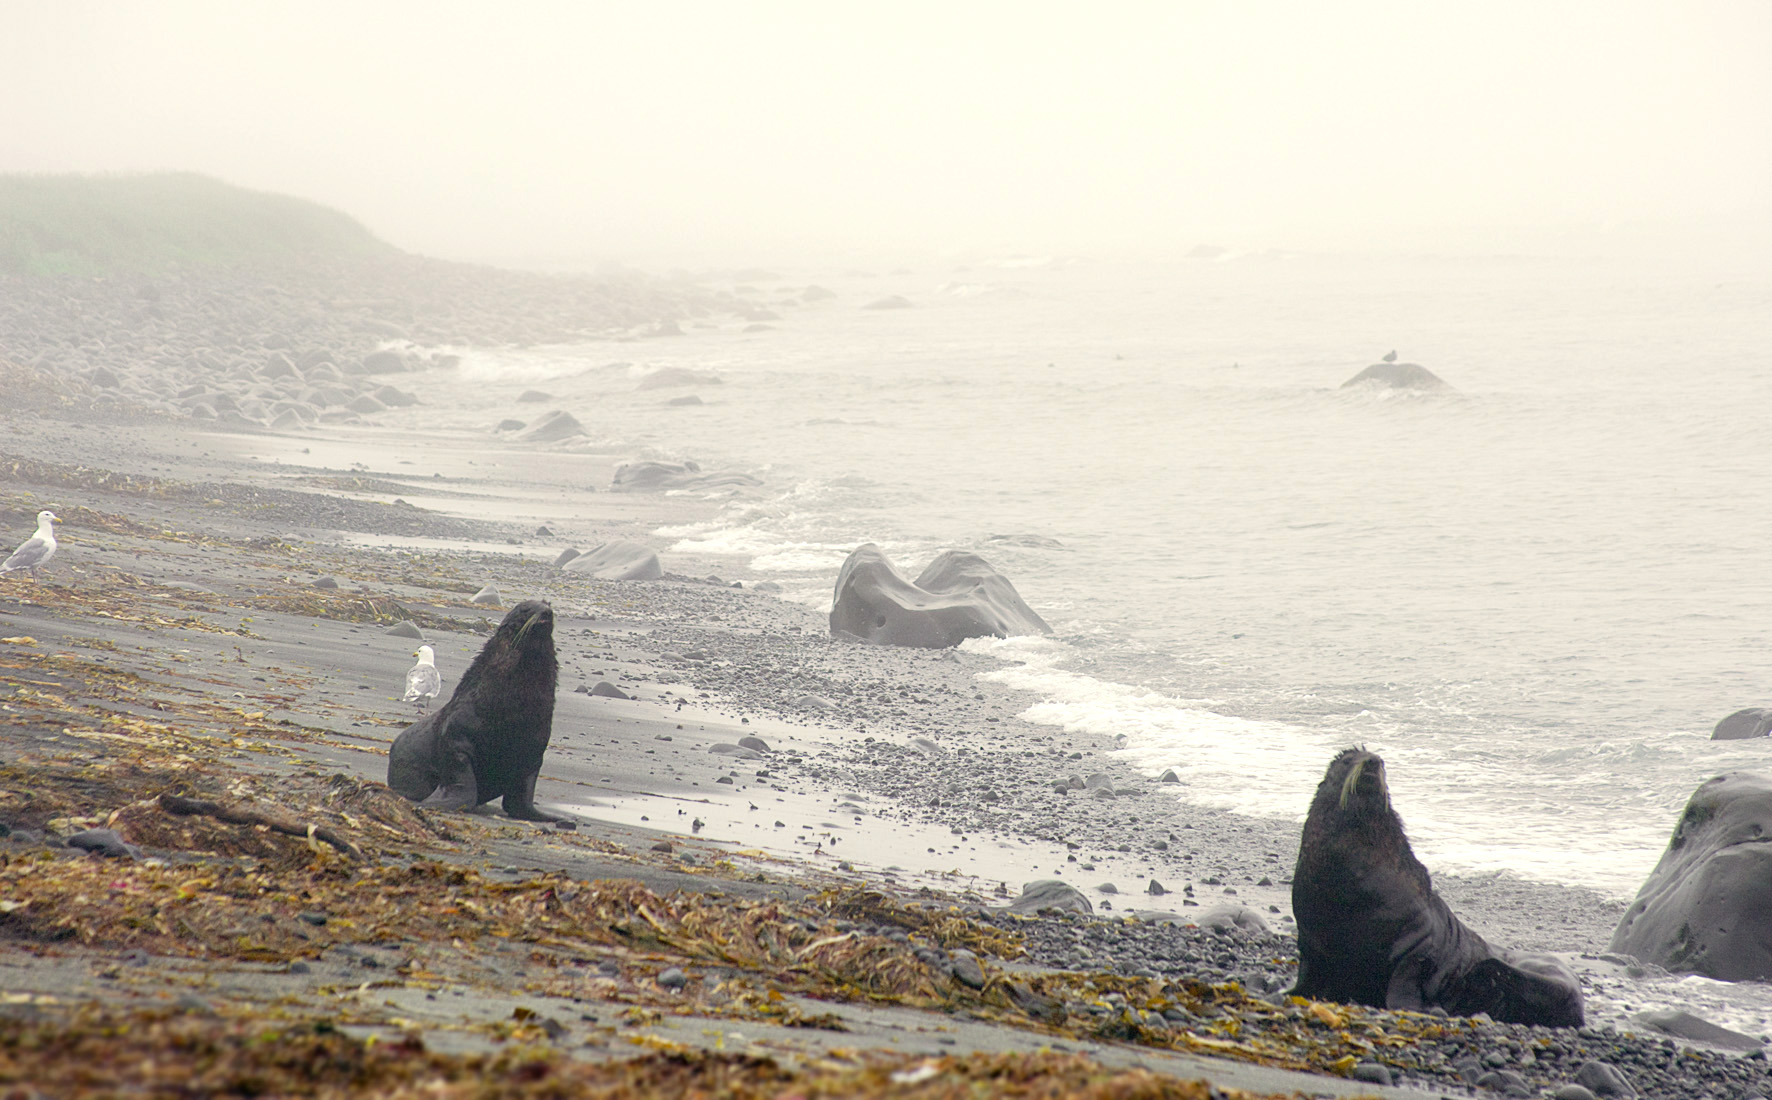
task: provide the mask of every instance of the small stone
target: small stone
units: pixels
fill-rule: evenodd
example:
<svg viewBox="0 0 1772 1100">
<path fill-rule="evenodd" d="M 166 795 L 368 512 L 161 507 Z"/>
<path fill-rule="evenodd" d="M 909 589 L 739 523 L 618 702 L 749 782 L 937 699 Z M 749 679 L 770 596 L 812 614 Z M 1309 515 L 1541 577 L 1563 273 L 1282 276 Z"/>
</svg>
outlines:
<svg viewBox="0 0 1772 1100">
<path fill-rule="evenodd" d="M 1576 1083 L 1585 1086 L 1598 1097 L 1614 1097 L 1635 1098 L 1638 1092 L 1617 1066 L 1601 1060 L 1590 1060 L 1582 1065 L 1576 1074 Z"/>
<path fill-rule="evenodd" d="M 326 925 L 329 919 L 326 914 L 310 910 L 298 914 L 299 919 L 309 924 L 317 927 Z"/>
<path fill-rule="evenodd" d="M 1156 879 L 1151 879 L 1147 887 L 1147 893 L 1153 896 L 1159 896 L 1167 894 L 1169 891 L 1164 887 Z"/>
<path fill-rule="evenodd" d="M 1598 1100 L 1592 1091 L 1581 1085 L 1570 1083 L 1557 1088 L 1551 1095 L 1554 1100 Z"/>
<path fill-rule="evenodd" d="M 418 626 L 409 620 L 404 620 L 385 630 L 384 635 L 407 638 L 422 641 L 424 637 Z"/>
<path fill-rule="evenodd" d="M 491 585 L 487 585 L 480 590 L 471 598 L 471 602 L 478 605 L 496 606 L 502 606 L 503 600 L 497 589 Z"/>
<path fill-rule="evenodd" d="M 1479 1088 L 1500 1093 L 1509 1097 L 1531 1097 L 1534 1091 L 1524 1077 L 1514 1071 L 1503 1069 L 1495 1069 L 1481 1076 L 1476 1083 Z"/>
<path fill-rule="evenodd" d="M 1392 1077 L 1389 1069 L 1381 1063 L 1366 1061 L 1356 1063 L 1350 1075 L 1354 1080 L 1386 1086 L 1392 1085 Z"/>
<path fill-rule="evenodd" d="M 322 576 L 311 582 L 311 587 L 318 589 L 334 590 L 339 588 L 339 583 L 337 579 L 331 576 Z"/>
<path fill-rule="evenodd" d="M 566 548 L 555 558 L 552 564 L 557 568 L 562 567 L 578 557 L 580 557 L 582 552 L 574 548 Z"/>
<path fill-rule="evenodd" d="M 138 859 L 138 850 L 126 843 L 118 833 L 109 829 L 92 829 L 74 833 L 66 838 L 65 843 L 68 847 L 84 850 L 109 858 Z"/>
<path fill-rule="evenodd" d="M 1174 769 L 1166 769 L 1159 778 L 1159 782 L 1165 784 L 1178 784 L 1182 781 Z"/>
<path fill-rule="evenodd" d="M 759 752 L 767 753 L 772 751 L 765 741 L 753 735 L 746 735 L 737 742 L 740 747 L 747 748 Z"/>
<path fill-rule="evenodd" d="M 535 537 L 553 537 L 553 532 L 546 525 L 540 525 L 534 533 Z"/>
<path fill-rule="evenodd" d="M 1096 888 L 1098 892 L 1109 895 L 1117 895 L 1119 891 L 1114 883 L 1108 882 L 1101 884 Z"/>
<path fill-rule="evenodd" d="M 666 853 L 671 853 L 674 849 L 670 842 L 662 840 L 651 846 L 651 850 Z"/>
<path fill-rule="evenodd" d="M 550 1040 L 557 1041 L 567 1033 L 568 1029 L 558 1021 L 550 1017 L 545 1017 L 537 1025 L 546 1033 Z"/>
<path fill-rule="evenodd" d="M 660 987 L 680 992 L 688 983 L 688 977 L 680 967 L 670 967 L 659 974 L 655 980 Z"/>
<path fill-rule="evenodd" d="M 311 969 L 305 961 L 297 960 L 287 964 L 286 972 L 293 975 L 301 975 L 309 973 Z"/>
<path fill-rule="evenodd" d="M 599 681 L 588 691 L 591 695 L 625 700 L 631 697 L 607 681 Z"/>
<path fill-rule="evenodd" d="M 983 989 L 986 980 L 981 964 L 974 953 L 965 949 L 957 949 L 951 953 L 951 961 L 954 977 L 963 984 L 975 989 Z"/>
</svg>

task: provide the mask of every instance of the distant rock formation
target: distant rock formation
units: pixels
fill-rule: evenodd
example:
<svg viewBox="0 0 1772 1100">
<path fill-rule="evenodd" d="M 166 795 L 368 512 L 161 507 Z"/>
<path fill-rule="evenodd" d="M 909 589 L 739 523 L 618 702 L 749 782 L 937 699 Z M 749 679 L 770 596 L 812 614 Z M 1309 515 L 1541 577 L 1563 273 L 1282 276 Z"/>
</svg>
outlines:
<svg viewBox="0 0 1772 1100">
<path fill-rule="evenodd" d="M 1371 365 L 1343 383 L 1342 388 L 1369 385 L 1376 387 L 1425 391 L 1453 388 L 1426 368 L 1414 363 L 1382 362 Z"/>
<path fill-rule="evenodd" d="M 1717 776 L 1700 785 L 1688 801 L 1667 848 L 1615 930 L 1608 949 L 1677 972 L 1701 974 L 1722 981 L 1772 981 L 1772 842 L 1772 779 L 1754 773 L 1734 772 Z"/>
<path fill-rule="evenodd" d="M 654 580 L 663 577 L 662 565 L 656 553 L 643 545 L 629 540 L 613 540 L 567 561 L 560 567 L 566 572 L 584 574 L 606 580 Z"/>
<path fill-rule="evenodd" d="M 830 625 L 832 636 L 850 637 L 871 643 L 945 649 L 971 637 L 1024 635 L 1050 633 L 1052 629 L 1024 603 L 1012 584 L 975 553 L 949 550 L 938 555 L 914 582 L 905 579 L 875 544 L 867 543 L 855 550 L 844 563 L 836 582 Z"/>
<path fill-rule="evenodd" d="M 1722 719 L 1713 730 L 1711 740 L 1727 740 L 1748 739 L 1766 736 L 1772 732 L 1772 708 L 1744 708 Z"/>
<path fill-rule="evenodd" d="M 756 477 L 734 472 L 705 473 L 696 462 L 672 463 L 647 460 L 620 464 L 614 472 L 611 488 L 613 492 L 661 492 L 669 490 L 704 490 L 755 488 L 762 484 Z"/>
</svg>

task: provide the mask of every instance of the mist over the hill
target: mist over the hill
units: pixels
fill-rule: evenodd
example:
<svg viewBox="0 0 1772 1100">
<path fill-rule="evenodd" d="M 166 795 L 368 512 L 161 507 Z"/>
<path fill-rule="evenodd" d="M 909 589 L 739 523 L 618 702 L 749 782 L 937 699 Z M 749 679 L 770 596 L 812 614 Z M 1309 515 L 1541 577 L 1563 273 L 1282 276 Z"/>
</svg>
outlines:
<svg viewBox="0 0 1772 1100">
<path fill-rule="evenodd" d="M 6 2 L 0 11 L 0 172 L 193 171 L 342 208 L 396 246 L 444 257 L 535 264 L 615 260 L 659 264 L 870 252 L 1091 251 L 1175 254 L 1203 241 L 1244 248 L 1391 250 L 1599 249 L 1653 242 L 1740 244 L 1772 223 L 1772 8 L 1752 2 L 1693 5 L 1501 3 L 1461 9 L 1364 1 L 1327 7 L 1119 4 L 1085 15 L 1005 6 L 708 5 L 234 4 L 188 0 L 150 5 Z"/>
</svg>

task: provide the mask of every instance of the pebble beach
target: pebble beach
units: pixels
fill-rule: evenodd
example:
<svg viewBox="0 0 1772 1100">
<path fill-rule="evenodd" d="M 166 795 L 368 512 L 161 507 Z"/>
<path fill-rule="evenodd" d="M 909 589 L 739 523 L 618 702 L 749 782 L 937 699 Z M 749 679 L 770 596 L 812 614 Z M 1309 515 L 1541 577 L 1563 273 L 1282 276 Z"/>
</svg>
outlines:
<svg viewBox="0 0 1772 1100">
<path fill-rule="evenodd" d="M 517 1090 L 516 1051 L 563 1082 L 627 1072 L 634 1095 L 667 1095 L 672 1071 L 738 1095 L 956 1095 L 1011 1063 L 1062 1095 L 1763 1096 L 1772 1088 L 1764 1047 L 1679 1036 L 1642 1022 L 1649 971 L 1603 950 L 1624 905 L 1595 891 L 1503 876 L 1435 875 L 1435 885 L 1461 918 L 1498 946 L 1560 954 L 1583 978 L 1589 1026 L 1569 1031 L 1295 1002 L 1289 889 L 1299 825 L 1180 803 L 1108 738 L 1025 721 L 1032 697 L 1000 682 L 1003 658 L 978 645 L 932 651 L 834 640 L 825 615 L 715 558 L 664 551 L 658 580 L 602 580 L 558 563 L 621 539 L 663 549 L 658 532 L 712 516 L 726 490 L 614 492 L 627 455 L 597 446 L 596 411 L 536 404 L 533 417 L 472 432 L 407 426 L 402 409 L 476 406 L 472 383 L 449 384 L 448 347 L 663 339 L 700 319 L 754 326 L 754 307 L 691 279 L 531 275 L 400 257 L 260 272 L 195 272 L 149 279 L 9 279 L 0 286 L 0 529 L 25 539 L 43 508 L 60 516 L 58 555 L 39 577 L 0 576 L 0 825 L 0 979 L 21 1041 L 0 1047 L 0 1081 L 30 1097 L 127 1090 L 127 1040 L 104 1044 L 121 1018 L 176 1049 L 207 1028 L 241 1074 L 266 1073 L 247 1039 L 271 1025 L 350 1052 L 382 1094 L 492 1073 Z M 575 819 L 573 829 L 413 811 L 382 791 L 388 744 L 418 713 L 399 697 L 417 645 L 433 646 L 446 696 L 504 610 L 527 598 L 553 604 L 561 672 L 553 734 L 536 800 Z M 1016 904 L 1031 882 L 1070 885 L 1088 912 Z M 160 798 L 170 793 L 257 813 L 176 819 Z M 42 1076 L 54 1066 L 108 1064 L 111 1081 Z M 93 856 L 70 839 L 109 830 L 119 848 Z M 743 1078 L 734 1055 L 771 1062 L 779 1079 Z M 406 911 L 370 912 L 370 896 L 403 897 Z M 209 890 L 211 912 L 178 914 Z M 1407 777 L 1393 791 L 1407 823 Z"/>
</svg>

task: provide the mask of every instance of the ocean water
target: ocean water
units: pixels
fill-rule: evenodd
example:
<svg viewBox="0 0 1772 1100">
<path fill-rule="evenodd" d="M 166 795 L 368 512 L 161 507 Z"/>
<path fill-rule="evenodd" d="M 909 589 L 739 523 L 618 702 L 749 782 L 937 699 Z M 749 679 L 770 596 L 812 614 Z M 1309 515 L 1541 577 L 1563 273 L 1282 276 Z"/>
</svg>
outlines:
<svg viewBox="0 0 1772 1100">
<path fill-rule="evenodd" d="M 887 274 L 806 269 L 751 283 L 744 293 L 782 318 L 755 333 L 737 316 L 713 317 L 679 337 L 467 353 L 457 372 L 475 383 L 476 407 L 430 409 L 435 424 L 479 428 L 555 406 L 575 412 L 604 450 L 756 474 L 764 488 L 725 499 L 713 521 L 654 533 L 661 552 L 717 556 L 728 575 L 776 579 L 793 599 L 828 608 L 837 567 L 858 543 L 876 541 L 911 576 L 940 548 L 975 549 L 1006 575 L 1057 631 L 1051 638 L 969 642 L 1003 660 L 992 678 L 1032 692 L 1031 721 L 1126 737 L 1124 754 L 1152 776 L 1171 766 L 1184 777 L 1175 797 L 1239 812 L 1300 820 L 1327 761 L 1357 742 L 1386 756 L 1395 804 L 1433 871 L 1500 871 L 1631 896 L 1663 850 L 1679 809 L 1699 782 L 1726 769 L 1772 769 L 1772 741 L 1710 743 L 1710 728 L 1730 711 L 1772 703 L 1772 437 L 1759 409 L 1772 390 L 1772 276 L 1761 270 L 1618 259 L 1249 257 L 1139 265 L 1061 258 L 930 264 Z M 1342 382 L 1392 348 L 1455 387 L 1432 395 L 1339 388 Z M 639 378 L 667 366 L 718 377 L 690 388 L 637 390 Z M 861 309 L 886 294 L 904 295 L 911 309 Z M 531 386 L 553 394 L 552 406 L 514 403 Z M 794 300 L 808 283 L 837 293 L 816 304 Z M 666 404 L 693 392 L 703 405 Z"/>
</svg>

